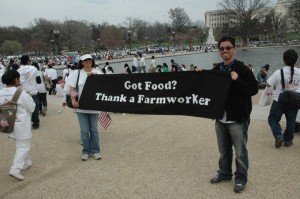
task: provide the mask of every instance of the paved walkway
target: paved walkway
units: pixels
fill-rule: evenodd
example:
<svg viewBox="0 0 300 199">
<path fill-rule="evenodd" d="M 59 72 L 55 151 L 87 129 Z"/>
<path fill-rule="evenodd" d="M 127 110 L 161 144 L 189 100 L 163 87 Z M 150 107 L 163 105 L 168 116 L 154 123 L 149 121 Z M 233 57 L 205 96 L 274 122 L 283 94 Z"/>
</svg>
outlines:
<svg viewBox="0 0 300 199">
<path fill-rule="evenodd" d="M 49 110 L 46 116 L 41 118 L 41 125 L 40 129 L 33 131 L 32 147 L 31 154 L 34 165 L 28 170 L 21 173 L 27 178 L 21 182 L 14 179 L 8 175 L 14 153 L 14 143 L 4 134 L 0 134 L 0 199 L 36 199 L 77 198 L 92 199 L 99 198 L 103 199 L 168 198 L 172 199 L 227 198 L 263 198 L 278 199 L 285 198 L 296 199 L 300 198 L 300 185 L 299 181 L 300 171 L 300 135 L 296 135 L 292 147 L 275 149 L 273 139 L 266 118 L 268 114 L 269 107 L 263 107 L 254 106 L 249 132 L 249 138 L 248 145 L 250 162 L 249 179 L 245 192 L 240 194 L 233 193 L 234 182 L 211 185 L 208 180 L 215 175 L 218 168 L 218 153 L 213 121 L 208 119 L 184 116 L 168 116 L 123 114 L 111 113 L 113 122 L 106 132 L 100 126 L 102 160 L 98 161 L 91 158 L 85 162 L 80 161 L 81 148 L 79 141 L 79 129 L 76 116 L 69 108 L 62 113 L 57 112 L 61 108 L 59 99 L 55 96 L 49 96 Z M 254 105 L 257 101 L 258 95 L 254 99 Z"/>
</svg>

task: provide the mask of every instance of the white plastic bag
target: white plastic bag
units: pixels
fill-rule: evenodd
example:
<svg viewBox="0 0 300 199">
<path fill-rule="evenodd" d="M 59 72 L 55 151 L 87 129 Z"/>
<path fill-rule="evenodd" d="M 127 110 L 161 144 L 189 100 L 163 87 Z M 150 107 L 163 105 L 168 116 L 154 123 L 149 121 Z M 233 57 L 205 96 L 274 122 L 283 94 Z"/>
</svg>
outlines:
<svg viewBox="0 0 300 199">
<path fill-rule="evenodd" d="M 258 103 L 259 106 L 265 106 L 270 105 L 272 104 L 273 96 L 273 87 L 267 87 L 266 85 L 266 87 L 262 93 L 260 99 Z"/>
</svg>

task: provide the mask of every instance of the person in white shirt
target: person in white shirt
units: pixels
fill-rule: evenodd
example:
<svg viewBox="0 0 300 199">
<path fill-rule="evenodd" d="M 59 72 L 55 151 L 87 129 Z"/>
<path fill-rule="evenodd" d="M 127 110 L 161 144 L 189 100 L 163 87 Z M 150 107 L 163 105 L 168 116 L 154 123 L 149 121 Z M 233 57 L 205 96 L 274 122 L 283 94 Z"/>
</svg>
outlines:
<svg viewBox="0 0 300 199">
<path fill-rule="evenodd" d="M 69 75 L 71 71 L 71 66 L 69 63 L 63 71 L 63 76 L 62 76 L 65 81 L 65 79 L 68 75 L 69 77 Z"/>
<path fill-rule="evenodd" d="M 31 65 L 31 61 L 27 55 L 23 55 L 21 58 L 21 65 L 19 69 L 17 71 L 19 72 L 21 85 L 20 84 L 21 89 L 31 95 L 36 105 L 35 108 L 34 112 L 32 114 L 32 128 L 34 129 L 38 129 L 39 127 L 40 120 L 39 119 L 39 109 L 40 103 L 38 93 L 38 89 L 37 85 L 41 83 L 41 79 L 38 73 L 38 71 L 35 67 Z"/>
<path fill-rule="evenodd" d="M 99 111 L 91 110 L 85 110 L 79 109 L 79 100 L 81 96 L 82 91 L 88 76 L 94 74 L 102 74 L 99 70 L 95 69 L 95 62 L 90 54 L 85 54 L 80 57 L 80 61 L 78 64 L 78 70 L 71 73 L 66 82 L 64 90 L 70 94 L 72 100 L 72 104 L 75 109 L 78 119 L 81 131 L 81 139 L 83 146 L 81 160 L 84 161 L 88 160 L 90 154 L 93 154 L 94 159 L 99 160 L 101 159 L 100 150 L 100 146 L 98 128 L 98 121 Z M 78 91 L 75 90 L 76 84 L 78 77 L 78 73 L 80 73 L 79 76 L 78 87 Z"/>
<path fill-rule="evenodd" d="M 49 80 L 49 81 L 52 87 L 51 88 L 49 91 L 49 95 L 56 94 L 55 91 L 56 86 L 57 82 L 57 79 L 58 75 L 56 69 L 53 68 L 53 64 L 48 64 L 48 70 L 46 72 L 48 76 Z"/>
<path fill-rule="evenodd" d="M 135 54 L 133 59 L 132 66 L 132 72 L 136 72 L 136 70 L 140 70 L 138 68 L 138 58 L 137 60 L 138 56 L 139 55 Z"/>
<path fill-rule="evenodd" d="M 16 150 L 13 162 L 13 164 L 10 169 L 9 175 L 19 180 L 24 180 L 25 178 L 20 172 L 29 168 L 32 164 L 31 157 L 30 159 L 29 153 L 31 146 L 32 131 L 31 130 L 31 118 L 30 114 L 35 110 L 35 103 L 30 95 L 24 91 L 22 91 L 17 102 L 18 106 L 17 109 L 15 122 L 13 132 L 9 134 L 9 137 L 13 139 L 16 146 Z M 15 70 L 8 70 L 2 77 L 2 81 L 8 86 L 0 91 L 0 104 L 6 103 L 7 101 L 11 100 L 13 96 L 17 89 L 17 87 L 20 83 L 20 74 Z"/>
<path fill-rule="evenodd" d="M 1 68 L 0 71 L 0 90 L 6 87 L 5 83 L 4 85 L 3 82 L 1 80 L 2 77 L 5 72 L 5 71 L 6 70 Z"/>
<path fill-rule="evenodd" d="M 143 70 L 144 73 L 146 73 L 146 67 L 145 54 L 140 54 L 139 68 L 138 72 L 139 71 L 140 74 Z"/>
<path fill-rule="evenodd" d="M 292 146 L 293 142 L 295 126 L 296 117 L 299 109 L 291 109 L 282 105 L 278 101 L 279 96 L 283 91 L 281 80 L 281 69 L 274 72 L 269 78 L 266 85 L 268 87 L 275 87 L 273 101 L 268 118 L 268 122 L 274 136 L 275 140 L 275 148 L 278 148 L 284 145 L 284 147 L 288 147 Z M 299 92 L 300 80 L 300 69 L 294 66 L 297 63 L 298 55 L 296 51 L 291 48 L 283 53 L 283 61 L 285 65 L 282 69 L 283 69 L 284 82 L 285 86 L 285 90 L 287 90 Z M 281 127 L 280 122 L 282 115 L 285 115 L 286 121 L 286 128 L 283 133 Z"/>
<path fill-rule="evenodd" d="M 44 116 L 46 115 L 47 107 L 47 92 L 46 87 L 44 81 L 44 79 L 47 79 L 45 72 L 41 71 L 40 70 L 39 66 L 37 62 L 32 63 L 32 65 L 36 67 L 38 71 L 38 73 L 41 79 L 41 83 L 37 85 L 38 90 L 38 94 L 40 102 L 39 111 L 39 113 L 43 115 Z"/>
<path fill-rule="evenodd" d="M 156 69 L 156 64 L 155 57 L 154 56 L 150 57 L 152 58 L 149 69 L 149 73 L 154 73 Z"/>
</svg>

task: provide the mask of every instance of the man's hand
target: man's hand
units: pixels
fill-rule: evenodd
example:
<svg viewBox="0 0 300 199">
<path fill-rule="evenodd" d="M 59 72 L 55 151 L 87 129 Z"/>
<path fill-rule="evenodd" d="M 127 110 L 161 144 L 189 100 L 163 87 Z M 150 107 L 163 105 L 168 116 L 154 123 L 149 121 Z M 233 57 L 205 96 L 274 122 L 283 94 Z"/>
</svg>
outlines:
<svg viewBox="0 0 300 199">
<path fill-rule="evenodd" d="M 231 74 L 232 81 L 233 79 L 234 81 L 238 78 L 238 74 L 234 71 L 233 71 L 229 74 Z"/>
</svg>

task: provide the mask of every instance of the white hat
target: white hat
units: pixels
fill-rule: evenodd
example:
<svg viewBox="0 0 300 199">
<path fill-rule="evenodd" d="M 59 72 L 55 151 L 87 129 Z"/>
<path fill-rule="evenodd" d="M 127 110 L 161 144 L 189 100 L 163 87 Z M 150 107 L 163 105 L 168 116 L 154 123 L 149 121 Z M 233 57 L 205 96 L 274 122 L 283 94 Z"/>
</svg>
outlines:
<svg viewBox="0 0 300 199">
<path fill-rule="evenodd" d="M 85 54 L 81 56 L 80 59 L 82 61 L 86 60 L 87 59 L 93 59 L 91 55 L 89 54 Z"/>
</svg>

